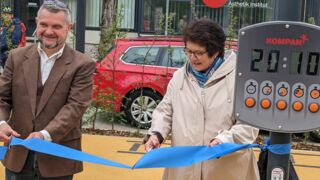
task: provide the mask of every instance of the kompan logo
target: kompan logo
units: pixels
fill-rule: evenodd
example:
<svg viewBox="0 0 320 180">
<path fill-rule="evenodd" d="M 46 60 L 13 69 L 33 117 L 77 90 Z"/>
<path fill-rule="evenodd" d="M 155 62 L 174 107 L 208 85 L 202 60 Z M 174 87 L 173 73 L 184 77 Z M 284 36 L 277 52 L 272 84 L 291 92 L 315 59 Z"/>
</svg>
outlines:
<svg viewBox="0 0 320 180">
<path fill-rule="evenodd" d="M 298 39 L 288 38 L 273 38 L 267 37 L 265 41 L 267 43 L 265 44 L 278 45 L 286 45 L 297 46 L 301 46 L 305 44 L 305 42 L 309 40 L 308 35 L 306 34 L 302 34 Z"/>
</svg>

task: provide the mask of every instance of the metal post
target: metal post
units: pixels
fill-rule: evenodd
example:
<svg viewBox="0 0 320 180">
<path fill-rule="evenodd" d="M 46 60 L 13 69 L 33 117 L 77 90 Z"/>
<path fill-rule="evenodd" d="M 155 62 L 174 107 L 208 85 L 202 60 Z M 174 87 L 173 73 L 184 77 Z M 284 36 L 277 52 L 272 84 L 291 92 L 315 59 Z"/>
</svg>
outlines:
<svg viewBox="0 0 320 180">
<path fill-rule="evenodd" d="M 14 17 L 22 18 L 21 17 L 21 10 L 20 10 L 21 8 L 21 4 L 20 0 L 14 0 Z"/>
<path fill-rule="evenodd" d="M 267 180 L 289 180 L 289 170 L 290 154 L 282 155 L 273 154 L 270 150 L 268 153 L 268 159 L 267 176 Z M 270 145 L 275 144 L 286 144 L 290 143 L 291 145 L 291 134 L 289 133 L 282 133 L 270 132 Z"/>
<path fill-rule="evenodd" d="M 169 35 L 168 34 L 168 23 L 169 9 L 169 0 L 166 0 L 166 10 L 165 25 L 165 36 Z"/>
<path fill-rule="evenodd" d="M 80 52 L 84 53 L 85 49 L 85 27 L 86 9 L 86 0 L 77 0 L 77 5 L 76 22 L 76 50 L 80 51 Z"/>
<path fill-rule="evenodd" d="M 274 16 L 274 20 L 297 21 L 303 21 L 303 8 L 302 10 L 303 0 L 276 0 L 276 3 Z M 289 172 L 290 154 L 284 155 L 280 155 L 274 154 L 269 151 L 268 156 L 267 179 L 268 180 L 289 180 Z M 284 133 L 270 132 L 270 145 L 275 144 L 284 144 L 291 143 L 291 133 Z"/>
</svg>

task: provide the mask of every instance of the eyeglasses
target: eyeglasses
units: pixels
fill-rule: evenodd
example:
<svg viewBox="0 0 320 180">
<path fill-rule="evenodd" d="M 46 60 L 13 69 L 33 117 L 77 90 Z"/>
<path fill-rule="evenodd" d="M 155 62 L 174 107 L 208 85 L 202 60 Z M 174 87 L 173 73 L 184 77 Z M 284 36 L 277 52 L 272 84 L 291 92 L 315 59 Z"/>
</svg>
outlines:
<svg viewBox="0 0 320 180">
<path fill-rule="evenodd" d="M 69 9 L 67 5 L 64 3 L 58 0 L 45 0 L 43 3 L 43 5 L 49 6 L 53 6 L 65 9 Z"/>
<path fill-rule="evenodd" d="M 191 57 L 191 55 L 194 55 L 195 58 L 198 58 L 202 56 L 208 52 L 206 51 L 193 51 L 187 48 L 184 48 L 184 50 L 185 54 L 189 57 Z"/>
</svg>

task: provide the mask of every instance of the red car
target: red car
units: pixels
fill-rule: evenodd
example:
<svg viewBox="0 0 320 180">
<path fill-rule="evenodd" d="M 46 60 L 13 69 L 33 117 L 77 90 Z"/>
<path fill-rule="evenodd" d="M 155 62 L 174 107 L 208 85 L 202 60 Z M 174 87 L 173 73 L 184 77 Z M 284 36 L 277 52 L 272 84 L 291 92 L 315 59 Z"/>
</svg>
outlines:
<svg viewBox="0 0 320 180">
<path fill-rule="evenodd" d="M 185 63 L 187 59 L 184 53 L 184 43 L 181 37 L 141 37 L 129 39 L 119 39 L 115 41 L 114 47 L 106 57 L 102 61 L 97 63 L 97 72 L 94 78 L 94 98 L 96 103 L 116 112 L 124 112 L 127 122 L 131 123 L 140 127 L 149 127 L 152 119 L 152 113 L 157 105 L 161 100 L 165 93 L 169 81 L 172 77 L 174 72 Z"/>
</svg>

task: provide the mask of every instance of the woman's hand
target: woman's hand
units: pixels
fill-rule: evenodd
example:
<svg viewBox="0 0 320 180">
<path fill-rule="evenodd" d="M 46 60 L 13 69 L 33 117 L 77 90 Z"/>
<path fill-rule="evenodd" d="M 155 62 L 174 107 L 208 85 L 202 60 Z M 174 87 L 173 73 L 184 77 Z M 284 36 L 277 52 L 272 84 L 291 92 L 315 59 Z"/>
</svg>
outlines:
<svg viewBox="0 0 320 180">
<path fill-rule="evenodd" d="M 210 147 L 223 143 L 221 140 L 214 138 L 216 139 L 212 139 L 209 143 L 208 146 Z"/>
<path fill-rule="evenodd" d="M 152 134 L 154 135 L 151 135 L 145 144 L 145 150 L 148 152 L 153 149 L 158 148 L 162 145 L 160 144 L 158 139 L 156 135 Z"/>
</svg>

